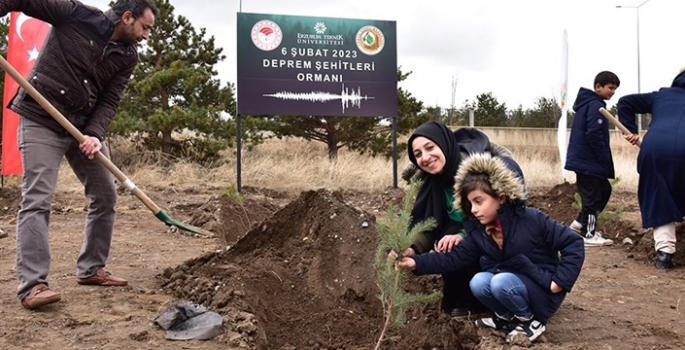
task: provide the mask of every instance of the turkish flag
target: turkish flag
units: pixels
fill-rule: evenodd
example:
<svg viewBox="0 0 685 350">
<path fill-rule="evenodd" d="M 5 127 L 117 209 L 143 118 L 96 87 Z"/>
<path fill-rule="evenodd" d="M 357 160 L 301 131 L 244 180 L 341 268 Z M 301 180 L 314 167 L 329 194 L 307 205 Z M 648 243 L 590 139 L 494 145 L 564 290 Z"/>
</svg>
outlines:
<svg viewBox="0 0 685 350">
<path fill-rule="evenodd" d="M 47 36 L 51 28 L 49 24 L 19 12 L 11 12 L 8 40 L 7 60 L 23 77 L 28 75 L 36 60 Z M 23 173 L 20 154 L 17 144 L 17 130 L 19 122 L 18 115 L 6 107 L 20 86 L 6 73 L 3 97 L 2 154 L 1 175 L 15 175 Z"/>
</svg>

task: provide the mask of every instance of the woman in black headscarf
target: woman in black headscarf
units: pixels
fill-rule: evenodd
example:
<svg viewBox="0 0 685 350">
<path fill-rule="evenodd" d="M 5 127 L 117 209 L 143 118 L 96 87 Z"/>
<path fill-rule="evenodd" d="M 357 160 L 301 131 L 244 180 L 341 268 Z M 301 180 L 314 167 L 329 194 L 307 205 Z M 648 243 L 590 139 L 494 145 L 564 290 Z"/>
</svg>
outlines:
<svg viewBox="0 0 685 350">
<path fill-rule="evenodd" d="M 423 184 L 419 190 L 412 212 L 412 225 L 433 217 L 438 225 L 432 230 L 421 233 L 404 255 L 411 256 L 427 252 L 433 249 L 440 252 L 448 252 L 464 238 L 462 222 L 463 214 L 458 209 L 451 207 L 454 200 L 454 179 L 462 157 L 461 152 L 466 156 L 470 153 L 481 152 L 490 152 L 491 148 L 487 136 L 475 129 L 460 129 L 457 136 L 446 126 L 437 122 L 428 122 L 419 126 L 410 137 L 408 143 L 408 153 L 410 161 L 424 173 Z M 484 307 L 480 303 L 473 295 L 469 287 L 469 281 L 481 269 L 477 263 L 456 273 L 443 274 L 443 297 L 440 308 L 452 315 L 457 316 L 483 311 Z M 464 142 L 460 145 L 458 137 Z"/>
</svg>

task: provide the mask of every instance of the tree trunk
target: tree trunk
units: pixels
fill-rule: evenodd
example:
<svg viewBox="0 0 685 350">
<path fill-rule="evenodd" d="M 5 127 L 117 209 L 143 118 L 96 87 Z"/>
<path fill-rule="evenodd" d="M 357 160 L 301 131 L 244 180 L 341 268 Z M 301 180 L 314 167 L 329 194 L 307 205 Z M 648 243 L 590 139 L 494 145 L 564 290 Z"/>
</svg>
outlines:
<svg viewBox="0 0 685 350">
<path fill-rule="evenodd" d="M 336 144 L 330 140 L 327 143 L 328 148 L 328 152 L 329 160 L 336 160 L 338 156 L 338 148 Z"/>
<path fill-rule="evenodd" d="M 328 149 L 329 160 L 336 160 L 338 156 L 338 148 L 339 150 L 338 142 L 338 130 L 336 129 L 337 125 L 335 118 L 331 117 L 323 117 L 327 121 L 325 126 L 327 134 L 326 137 L 326 142 Z"/>
<path fill-rule="evenodd" d="M 162 153 L 165 154 L 171 154 L 172 152 L 172 131 L 170 130 L 163 130 L 161 131 L 162 135 Z"/>
</svg>

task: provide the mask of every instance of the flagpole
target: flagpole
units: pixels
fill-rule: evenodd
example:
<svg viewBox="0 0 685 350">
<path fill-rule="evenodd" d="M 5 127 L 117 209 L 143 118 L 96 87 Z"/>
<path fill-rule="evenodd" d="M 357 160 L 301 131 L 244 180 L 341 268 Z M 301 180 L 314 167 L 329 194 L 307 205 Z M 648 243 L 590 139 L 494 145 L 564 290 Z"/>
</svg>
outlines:
<svg viewBox="0 0 685 350">
<path fill-rule="evenodd" d="M 568 108 L 568 45 L 567 30 L 564 28 L 563 35 L 562 49 L 561 90 L 560 102 L 561 104 L 561 115 L 558 127 L 557 138 L 559 151 L 561 174 L 564 182 L 566 182 L 566 175 L 565 164 L 567 148 L 567 130 Z"/>
<path fill-rule="evenodd" d="M 11 12 L 9 16 L 10 20 L 7 38 L 7 49 L 6 53 L 7 59 L 19 72 L 23 76 L 27 76 L 34 64 L 44 41 L 50 29 L 49 24 L 32 18 L 21 12 Z M 17 145 L 17 131 L 19 124 L 19 116 L 13 111 L 9 109 L 6 102 L 4 106 L 0 107 L 2 115 L 2 144 L 0 148 L 2 155 L 0 165 L 2 175 L 22 175 L 24 171 L 21 159 L 21 154 Z M 4 91 L 1 92 L 5 102 L 10 101 L 17 91 L 19 86 L 8 74 L 2 74 L 0 78 L 5 77 Z"/>
</svg>

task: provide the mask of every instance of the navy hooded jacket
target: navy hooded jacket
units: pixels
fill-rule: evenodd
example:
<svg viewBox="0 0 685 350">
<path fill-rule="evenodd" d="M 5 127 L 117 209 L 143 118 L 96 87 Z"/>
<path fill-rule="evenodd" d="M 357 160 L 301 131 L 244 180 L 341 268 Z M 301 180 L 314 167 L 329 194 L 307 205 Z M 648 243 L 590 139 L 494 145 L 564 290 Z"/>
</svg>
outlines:
<svg viewBox="0 0 685 350">
<path fill-rule="evenodd" d="M 606 104 L 603 98 L 594 91 L 581 87 L 573 107 L 576 113 L 573 121 L 565 165 L 565 169 L 581 174 L 603 178 L 615 178 L 614 167 L 610 146 L 610 139 L 607 119 L 599 112 L 599 108 L 605 108 Z"/>
</svg>

